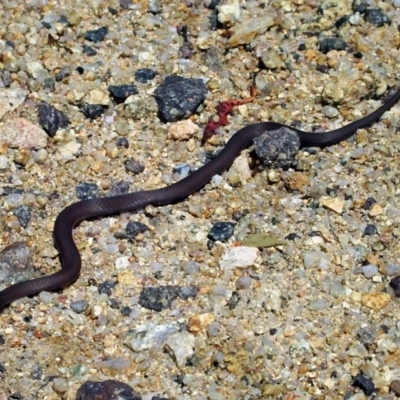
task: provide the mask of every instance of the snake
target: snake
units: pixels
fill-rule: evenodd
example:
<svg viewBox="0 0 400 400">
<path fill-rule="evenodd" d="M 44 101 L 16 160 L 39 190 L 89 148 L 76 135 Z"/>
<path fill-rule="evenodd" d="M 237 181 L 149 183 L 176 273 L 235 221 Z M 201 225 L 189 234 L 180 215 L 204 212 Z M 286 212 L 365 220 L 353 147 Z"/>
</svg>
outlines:
<svg viewBox="0 0 400 400">
<path fill-rule="evenodd" d="M 115 196 L 82 200 L 72 204 L 62 210 L 55 220 L 53 234 L 54 244 L 59 254 L 61 269 L 49 275 L 13 284 L 0 292 L 0 310 L 14 301 L 27 296 L 33 296 L 43 291 L 51 291 L 67 287 L 75 282 L 80 275 L 82 262 L 78 249 L 73 238 L 73 228 L 84 220 L 135 211 L 142 209 L 149 205 L 156 206 L 163 206 L 176 203 L 181 201 L 198 191 L 210 181 L 214 175 L 219 174 L 228 169 L 235 159 L 243 150 L 252 145 L 254 139 L 265 132 L 285 128 L 290 129 L 298 134 L 301 147 L 324 147 L 336 144 L 349 138 L 359 129 L 368 127 L 380 119 L 382 115 L 397 103 L 400 98 L 400 87 L 396 92 L 377 109 L 373 112 L 340 128 L 320 133 L 303 131 L 291 126 L 275 122 L 260 122 L 247 125 L 236 132 L 228 141 L 225 146 L 214 159 L 177 182 L 163 188 L 151 190 L 144 190 Z"/>
</svg>

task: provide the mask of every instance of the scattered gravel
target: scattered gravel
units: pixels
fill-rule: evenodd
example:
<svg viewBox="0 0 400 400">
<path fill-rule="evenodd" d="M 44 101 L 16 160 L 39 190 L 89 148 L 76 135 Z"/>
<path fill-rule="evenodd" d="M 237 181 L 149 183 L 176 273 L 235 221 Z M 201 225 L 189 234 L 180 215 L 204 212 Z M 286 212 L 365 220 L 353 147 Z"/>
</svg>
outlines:
<svg viewBox="0 0 400 400">
<path fill-rule="evenodd" d="M 284 154 L 286 164 L 259 169 L 251 151 L 243 152 L 231 173 L 215 176 L 210 184 L 181 203 L 82 222 L 73 232 L 84 265 L 79 280 L 67 288 L 19 300 L 0 313 L 0 398 L 39 399 L 108 399 L 117 394 L 122 398 L 150 400 L 173 399 L 363 399 L 368 396 L 388 400 L 400 394 L 400 326 L 398 319 L 400 288 L 400 211 L 398 166 L 400 105 L 396 105 L 382 120 L 343 143 L 323 149 L 297 149 L 292 139 Z M 68 205 L 81 199 L 161 188 L 202 166 L 223 147 L 230 136 L 246 124 L 270 120 L 317 133 L 338 128 L 378 108 L 387 90 L 398 85 L 400 1 L 352 1 L 164 1 L 96 0 L 59 2 L 54 0 L 7 1 L 0 8 L 0 53 L 0 285 L 49 274 L 61 268 L 51 237 L 56 216 Z M 202 147 L 202 131 L 220 101 L 249 98 L 252 85 L 258 90 L 255 100 L 234 109 L 227 124 Z M 247 237 L 261 234 L 276 241 L 274 246 L 244 246 Z"/>
</svg>

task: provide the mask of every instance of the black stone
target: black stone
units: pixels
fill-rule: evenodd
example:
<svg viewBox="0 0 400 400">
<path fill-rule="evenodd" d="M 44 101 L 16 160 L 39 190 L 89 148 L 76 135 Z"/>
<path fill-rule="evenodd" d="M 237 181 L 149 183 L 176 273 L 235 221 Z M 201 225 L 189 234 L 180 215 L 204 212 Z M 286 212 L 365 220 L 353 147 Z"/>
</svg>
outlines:
<svg viewBox="0 0 400 400">
<path fill-rule="evenodd" d="M 116 139 L 116 143 L 117 147 L 120 147 L 129 148 L 129 141 L 124 137 L 120 137 Z"/>
<path fill-rule="evenodd" d="M 138 93 L 138 89 L 135 85 L 129 84 L 131 85 L 111 85 L 107 88 L 116 103 L 119 104 L 124 102 L 129 96 L 134 95 Z"/>
<path fill-rule="evenodd" d="M 372 395 L 375 391 L 375 387 L 373 382 L 371 378 L 366 375 L 359 373 L 355 378 L 353 382 L 353 386 L 359 388 L 368 396 Z"/>
<path fill-rule="evenodd" d="M 82 46 L 83 54 L 85 54 L 89 56 L 93 56 L 97 55 L 97 51 L 93 48 L 90 46 L 84 45 Z"/>
<path fill-rule="evenodd" d="M 128 385 L 124 383 L 114 380 L 106 380 L 101 382 L 89 381 L 85 382 L 78 390 L 76 396 L 76 400 L 109 400 L 113 399 L 124 400 L 142 400 L 141 396 L 137 393 Z"/>
<path fill-rule="evenodd" d="M 120 311 L 121 315 L 126 316 L 124 317 L 129 317 L 130 313 L 131 315 L 132 309 L 130 307 L 126 306 L 122 307 Z"/>
<path fill-rule="evenodd" d="M 141 68 L 143 69 L 138 69 L 135 73 L 135 80 L 138 82 L 142 83 L 146 83 L 150 80 L 154 79 L 157 74 L 157 72 L 152 69 L 148 68 Z"/>
<path fill-rule="evenodd" d="M 367 198 L 362 208 L 365 210 L 370 210 L 370 208 L 371 208 L 373 204 L 377 203 L 377 202 L 374 198 L 370 197 L 368 198 Z"/>
<path fill-rule="evenodd" d="M 204 100 L 208 91 L 207 87 L 201 79 L 191 79 L 175 75 L 171 75 L 166 77 L 160 86 L 155 90 L 154 94 L 158 105 L 159 115 L 164 122 L 173 122 L 187 118 L 195 112 L 198 107 Z"/>
<path fill-rule="evenodd" d="M 25 205 L 20 205 L 15 208 L 13 212 L 16 217 L 17 215 L 17 218 L 19 222 L 23 228 L 26 228 L 30 220 L 31 216 L 31 209 L 29 206 Z"/>
<path fill-rule="evenodd" d="M 107 107 L 100 104 L 86 104 L 81 107 L 81 111 L 82 111 L 86 118 L 93 119 L 95 119 L 102 115 Z"/>
<path fill-rule="evenodd" d="M 389 285 L 393 290 L 395 294 L 396 297 L 400 297 L 400 275 L 396 276 L 397 277 L 392 278 L 389 284 Z"/>
<path fill-rule="evenodd" d="M 364 15 L 364 17 L 365 21 L 369 22 L 376 26 L 380 27 L 386 24 L 390 25 L 391 24 L 391 20 L 390 19 L 387 15 L 383 13 L 381 9 L 378 8 L 374 9 L 370 8 L 372 9 L 366 9 Z"/>
<path fill-rule="evenodd" d="M 325 54 L 332 50 L 344 50 L 348 47 L 347 43 L 343 40 L 339 38 L 325 38 L 321 40 L 320 39 L 319 45 L 321 52 Z"/>
<path fill-rule="evenodd" d="M 133 159 L 129 159 L 124 161 L 124 163 L 126 171 L 131 172 L 135 174 L 138 174 L 144 171 L 145 167 L 140 163 L 137 161 Z"/>
<path fill-rule="evenodd" d="M 106 281 L 106 282 L 101 283 L 98 287 L 98 293 L 101 294 L 106 294 L 109 296 L 111 296 L 113 287 L 115 286 L 115 282 Z"/>
<path fill-rule="evenodd" d="M 107 27 L 104 27 L 94 30 L 87 31 L 85 35 L 85 39 L 92 42 L 96 42 L 94 43 L 100 42 L 104 40 L 108 32 L 108 28 Z"/>
<path fill-rule="evenodd" d="M 134 238 L 140 233 L 142 233 L 148 230 L 148 229 L 147 225 L 137 221 L 129 221 L 125 229 L 127 234 L 128 238 Z"/>
<path fill-rule="evenodd" d="M 99 190 L 97 184 L 93 183 L 83 182 L 76 185 L 76 193 L 77 197 L 81 200 L 91 199 L 99 197 Z"/>
<path fill-rule="evenodd" d="M 368 224 L 365 229 L 363 235 L 364 236 L 370 236 L 374 235 L 378 233 L 377 227 L 376 226 L 372 224 Z"/>
<path fill-rule="evenodd" d="M 228 222 L 216 222 L 208 234 L 208 238 L 213 240 L 214 241 L 221 241 L 221 242 L 225 241 L 231 237 L 234 231 L 235 225 L 234 223 Z"/>
<path fill-rule="evenodd" d="M 62 112 L 58 110 L 52 106 L 42 101 L 38 107 L 38 116 L 40 125 L 46 132 L 50 137 L 54 137 L 58 129 L 67 127 L 70 123 L 69 118 Z"/>
<path fill-rule="evenodd" d="M 294 165 L 300 146 L 300 139 L 296 132 L 286 127 L 283 127 L 278 129 L 265 132 L 254 140 L 255 149 L 254 150 L 263 168 L 275 168 L 286 169 Z"/>
</svg>

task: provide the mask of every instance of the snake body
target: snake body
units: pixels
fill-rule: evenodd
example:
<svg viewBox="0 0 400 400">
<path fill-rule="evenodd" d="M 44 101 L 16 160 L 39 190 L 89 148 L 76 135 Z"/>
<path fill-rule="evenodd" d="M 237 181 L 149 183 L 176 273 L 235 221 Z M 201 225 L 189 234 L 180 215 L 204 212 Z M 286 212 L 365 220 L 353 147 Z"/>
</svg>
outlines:
<svg viewBox="0 0 400 400">
<path fill-rule="evenodd" d="M 160 189 L 136 192 L 110 197 L 79 201 L 65 208 L 56 219 L 53 233 L 55 246 L 58 250 L 61 263 L 61 270 L 47 276 L 17 283 L 10 286 L 0 292 L 0 309 L 18 299 L 28 296 L 35 295 L 42 291 L 50 291 L 70 285 L 78 279 L 81 269 L 81 258 L 73 238 L 73 228 L 82 221 L 90 218 L 106 216 L 141 209 L 149 205 L 160 206 L 179 202 L 197 191 L 210 181 L 214 175 L 219 174 L 230 166 L 242 150 L 250 146 L 255 138 L 267 131 L 286 127 L 294 131 L 299 135 L 301 146 L 305 147 L 309 146 L 322 147 L 338 143 L 350 137 L 359 129 L 369 126 L 375 122 L 400 99 L 400 88 L 393 96 L 374 112 L 341 128 L 321 133 L 310 133 L 282 124 L 274 122 L 264 122 L 251 124 L 241 129 L 234 134 L 220 153 L 214 159 L 185 178 L 169 186 Z"/>
</svg>

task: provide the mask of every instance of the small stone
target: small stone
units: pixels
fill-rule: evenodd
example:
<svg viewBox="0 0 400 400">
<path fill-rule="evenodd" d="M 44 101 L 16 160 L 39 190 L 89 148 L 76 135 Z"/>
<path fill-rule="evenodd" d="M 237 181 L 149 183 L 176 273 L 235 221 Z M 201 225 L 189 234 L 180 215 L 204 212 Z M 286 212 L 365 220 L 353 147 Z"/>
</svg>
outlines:
<svg viewBox="0 0 400 400">
<path fill-rule="evenodd" d="M 326 208 L 331 210 L 339 214 L 341 214 L 345 205 L 345 200 L 339 197 L 334 197 L 336 198 L 325 198 L 321 200 L 321 204 Z"/>
<path fill-rule="evenodd" d="M 42 101 L 38 108 L 38 113 L 39 123 L 47 133 L 50 137 L 54 137 L 58 129 L 67 127 L 70 123 L 70 121 L 66 114 L 58 110 L 52 106 Z"/>
<path fill-rule="evenodd" d="M 395 395 L 400 396 L 400 380 L 398 379 L 396 379 L 392 381 L 389 386 L 390 391 L 394 393 Z"/>
<path fill-rule="evenodd" d="M 309 185 L 309 177 L 305 174 L 301 172 L 294 172 L 290 174 L 285 178 L 284 179 L 285 185 L 289 191 L 298 191 L 305 187 L 305 186 Z"/>
<path fill-rule="evenodd" d="M 15 208 L 14 213 L 17 216 L 18 220 L 23 228 L 26 228 L 30 220 L 31 216 L 31 209 L 29 206 L 25 205 L 20 205 Z"/>
<path fill-rule="evenodd" d="M 95 119 L 102 115 L 105 111 L 106 107 L 100 104 L 86 104 L 80 108 L 82 112 L 86 117 L 87 118 L 91 119 Z"/>
<path fill-rule="evenodd" d="M 72 302 L 71 302 L 70 306 L 76 313 L 80 314 L 84 312 L 85 312 L 88 307 L 88 302 L 85 300 L 80 300 Z"/>
<path fill-rule="evenodd" d="M 0 170 L 4 170 L 8 168 L 8 160 L 7 156 L 1 155 L 0 156 Z"/>
<path fill-rule="evenodd" d="M 147 225 L 137 221 L 129 221 L 125 229 L 128 238 L 135 238 L 139 233 L 143 233 L 148 230 L 148 229 Z"/>
<path fill-rule="evenodd" d="M 396 296 L 396 297 L 400 297 L 400 275 L 399 275 L 395 277 L 390 281 L 390 286 L 393 290 Z"/>
<path fill-rule="evenodd" d="M 246 157 L 242 156 L 238 156 L 234 161 L 227 174 L 226 178 L 229 184 L 233 186 L 236 186 L 240 184 L 243 185 L 252 177 L 252 172 L 250 168 Z"/>
<path fill-rule="evenodd" d="M 374 8 L 368 8 L 365 10 L 364 17 L 365 21 L 369 22 L 379 27 L 383 26 L 385 24 L 391 24 L 391 20 L 390 19 L 387 15 L 383 13 L 381 9 L 377 8 L 373 9 Z"/>
<path fill-rule="evenodd" d="M 368 396 L 372 395 L 375 391 L 375 386 L 371 378 L 365 375 L 360 373 L 355 378 L 353 382 L 353 386 L 359 388 Z"/>
<path fill-rule="evenodd" d="M 208 234 L 208 238 L 214 241 L 219 241 L 223 242 L 227 240 L 232 236 L 234 231 L 235 225 L 234 223 L 226 222 L 216 222 Z"/>
<path fill-rule="evenodd" d="M 390 295 L 386 293 L 380 292 L 382 293 L 362 293 L 361 296 L 361 304 L 376 311 L 377 311 L 381 309 L 387 305 L 390 301 Z"/>
<path fill-rule="evenodd" d="M 371 217 L 374 217 L 382 214 L 383 213 L 383 209 L 382 208 L 379 204 L 376 203 L 372 205 L 368 213 Z"/>
<path fill-rule="evenodd" d="M 97 51 L 92 47 L 84 44 L 82 46 L 83 55 L 84 54 L 90 57 L 97 55 Z"/>
<path fill-rule="evenodd" d="M 361 269 L 363 274 L 367 279 L 371 278 L 377 274 L 378 272 L 378 267 L 374 265 L 368 264 L 370 265 L 363 265 Z"/>
<path fill-rule="evenodd" d="M 136 86 L 134 85 L 111 85 L 107 88 L 116 103 L 119 104 L 124 102 L 128 97 L 136 94 L 139 92 Z"/>
<path fill-rule="evenodd" d="M 377 203 L 375 199 L 370 197 L 366 199 L 364 203 L 362 208 L 365 210 L 370 210 L 372 206 L 376 203 Z"/>
<path fill-rule="evenodd" d="M 184 367 L 188 358 L 191 357 L 194 353 L 195 336 L 188 332 L 177 332 L 169 337 L 166 342 L 165 345 L 166 348 L 173 357 L 178 367 Z"/>
<path fill-rule="evenodd" d="M 259 158 L 263 168 L 278 168 L 282 169 L 290 167 L 294 163 L 300 147 L 300 139 L 296 132 L 286 127 L 267 131 L 261 135 L 254 139 L 255 152 Z"/>
<path fill-rule="evenodd" d="M 195 334 L 202 332 L 204 332 L 208 327 L 210 323 L 214 321 L 215 318 L 213 314 L 209 313 L 203 313 L 205 314 L 201 314 L 190 316 L 188 322 L 187 330 L 192 333 Z"/>
<path fill-rule="evenodd" d="M 364 232 L 363 233 L 364 236 L 370 236 L 374 235 L 378 233 L 377 227 L 376 226 L 372 224 L 368 224 L 365 228 Z"/>
<path fill-rule="evenodd" d="M 389 276 L 395 276 L 400 274 L 400 264 L 396 263 L 388 263 L 390 264 L 385 264 L 381 266 L 379 270 L 382 275 Z"/>
<path fill-rule="evenodd" d="M 108 28 L 107 27 L 103 27 L 95 30 L 90 30 L 85 33 L 85 39 L 87 40 L 95 43 L 100 42 L 104 40 L 108 32 Z"/>
<path fill-rule="evenodd" d="M 329 118 L 334 118 L 338 116 L 339 112 L 337 109 L 337 108 L 330 106 L 325 106 L 322 108 L 322 112 L 324 115 L 325 116 Z"/>
<path fill-rule="evenodd" d="M 192 137 L 198 132 L 199 128 L 196 124 L 195 124 L 189 119 L 185 120 L 176 122 L 171 124 L 168 129 L 168 136 L 173 139 L 176 140 L 187 140 Z"/>
<path fill-rule="evenodd" d="M 347 43 L 343 40 L 339 38 L 322 38 L 324 39 L 320 40 L 319 45 L 321 52 L 325 54 L 332 50 L 345 50 L 347 47 Z"/>
<path fill-rule="evenodd" d="M 99 197 L 99 189 L 96 183 L 81 182 L 83 183 L 79 183 L 76 187 L 76 193 L 77 197 L 81 200 L 91 199 Z"/>
<path fill-rule="evenodd" d="M 269 28 L 274 25 L 275 15 L 269 13 L 261 17 L 250 18 L 235 24 L 230 30 L 231 35 L 228 41 L 229 47 L 234 47 L 252 42 L 255 37 L 259 35 L 264 33 Z"/>
<path fill-rule="evenodd" d="M 228 249 L 223 255 L 220 260 L 219 265 L 222 270 L 227 270 L 237 268 L 243 268 L 254 265 L 255 262 L 259 254 L 258 248 L 242 246 L 239 246 Z"/>
<path fill-rule="evenodd" d="M 81 386 L 79 388 L 76 395 L 76 400 L 108 400 L 112 399 L 125 400 L 141 400 L 142 398 L 139 394 L 134 391 L 131 387 L 124 383 L 114 380 L 105 380 L 101 382 L 87 381 Z"/>
<path fill-rule="evenodd" d="M 143 83 L 147 83 L 147 81 L 154 79 L 154 77 L 158 74 L 153 69 L 147 68 L 143 68 L 138 70 L 135 72 L 135 80 L 138 82 Z"/>
<path fill-rule="evenodd" d="M 158 105 L 159 114 L 162 120 L 168 122 L 174 122 L 179 120 L 186 119 L 196 111 L 198 107 L 204 100 L 208 91 L 204 82 L 200 79 L 196 79 L 188 78 L 177 75 L 168 75 L 158 88 L 154 92 L 155 98 Z M 185 102 L 181 100 L 185 98 Z"/>
<path fill-rule="evenodd" d="M 4 124 L 0 128 L 0 140 L 4 140 L 11 148 L 19 148 L 38 149 L 45 148 L 47 145 L 48 137 L 45 131 L 33 124 L 28 120 L 24 118 L 11 118 L 6 120 Z"/>
<path fill-rule="evenodd" d="M 134 174 L 138 174 L 144 171 L 145 167 L 139 162 L 133 159 L 128 159 L 124 161 L 124 163 L 126 171 L 134 173 Z"/>
</svg>

